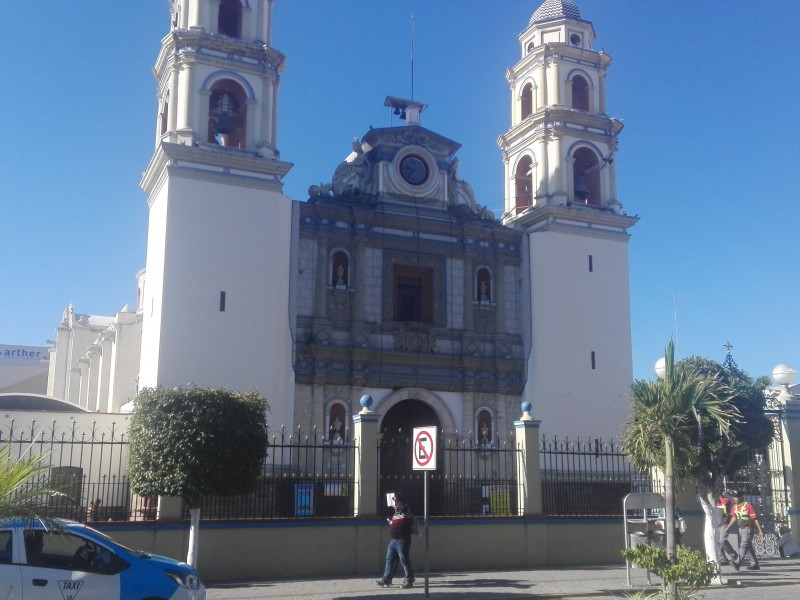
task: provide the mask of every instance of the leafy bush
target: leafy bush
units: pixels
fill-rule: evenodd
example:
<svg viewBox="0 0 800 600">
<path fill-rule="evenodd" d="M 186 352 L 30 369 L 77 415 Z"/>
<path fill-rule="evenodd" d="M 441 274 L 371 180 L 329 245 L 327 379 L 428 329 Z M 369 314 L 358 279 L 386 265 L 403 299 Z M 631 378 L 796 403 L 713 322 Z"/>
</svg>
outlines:
<svg viewBox="0 0 800 600">
<path fill-rule="evenodd" d="M 161 495 L 181 497 L 193 508 L 204 495 L 234 495 L 248 493 L 255 488 L 267 452 L 268 436 L 266 413 L 268 407 L 266 399 L 254 392 L 237 392 L 215 388 L 159 388 L 145 388 L 137 396 L 129 430 L 130 440 L 130 456 L 129 471 L 133 492 L 144 496 Z"/>
<path fill-rule="evenodd" d="M 677 584 L 684 583 L 691 588 L 696 588 L 708 586 L 717 573 L 716 563 L 708 561 L 704 553 L 680 545 L 676 546 L 676 559 L 674 563 L 670 562 L 666 551 L 663 547 L 640 544 L 632 548 L 622 550 L 623 557 L 627 560 L 658 575 L 664 582 Z"/>
</svg>

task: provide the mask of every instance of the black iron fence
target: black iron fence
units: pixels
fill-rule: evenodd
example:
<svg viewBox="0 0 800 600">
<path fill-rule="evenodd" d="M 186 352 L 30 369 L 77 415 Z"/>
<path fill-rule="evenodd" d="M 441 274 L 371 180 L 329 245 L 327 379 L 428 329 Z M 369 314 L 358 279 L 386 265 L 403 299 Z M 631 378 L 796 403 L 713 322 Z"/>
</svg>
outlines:
<svg viewBox="0 0 800 600">
<path fill-rule="evenodd" d="M 246 520 L 330 518 L 352 518 L 354 505 L 354 468 L 355 446 L 347 431 L 342 435 L 323 432 L 315 428 L 310 432 L 303 432 L 299 428 L 294 433 L 281 429 L 280 434 L 271 438 L 263 470 L 255 491 L 247 495 L 213 496 L 205 497 L 200 506 L 201 520 Z M 188 518 L 188 507 L 184 516 Z"/>
<path fill-rule="evenodd" d="M 128 440 L 113 421 L 110 425 L 93 424 L 83 432 L 75 422 L 64 428 L 51 421 L 42 427 L 35 421 L 23 425 L 11 420 L 0 426 L 0 444 L 11 444 L 11 461 L 30 454 L 46 454 L 49 467 L 34 481 L 64 490 L 66 497 L 52 497 L 49 509 L 52 515 L 82 521 L 143 521 L 156 519 L 157 498 L 133 495 L 128 478 Z M 314 429 L 310 432 L 284 430 L 272 437 L 258 486 L 251 494 L 204 497 L 200 507 L 203 520 L 232 520 L 353 518 L 356 444 L 347 431 L 341 435 Z M 660 491 L 660 487 L 630 464 L 622 447 L 610 441 L 556 439 L 540 441 L 543 513 L 552 517 L 622 517 L 622 499 L 629 492 Z M 523 457 L 512 436 L 493 435 L 492 440 L 479 441 L 470 436 L 440 436 L 437 469 L 429 473 L 429 515 L 445 517 L 506 517 L 519 515 L 518 498 L 522 482 L 518 480 L 518 466 Z M 379 514 L 386 509 L 385 493 L 403 492 L 417 514 L 423 513 L 424 491 L 424 472 L 411 470 L 412 441 L 409 435 L 381 436 L 378 444 L 380 492 L 375 504 Z"/>
<path fill-rule="evenodd" d="M 494 441 L 479 442 L 470 437 L 463 438 L 455 437 L 444 439 L 441 448 L 441 455 L 444 468 L 441 477 L 444 493 L 440 516 L 474 516 L 499 517 L 516 516 L 518 512 L 518 480 L 515 467 L 521 458 L 521 450 L 517 447 L 513 438 L 501 438 L 496 435 Z"/>
<path fill-rule="evenodd" d="M 624 497 L 629 493 L 658 491 L 648 475 L 643 474 L 629 462 L 622 446 L 613 442 L 604 442 L 600 439 L 559 439 L 554 437 L 551 441 L 542 437 L 540 452 L 543 512 L 548 517 L 623 517 L 622 505 Z"/>
<path fill-rule="evenodd" d="M 33 487 L 43 486 L 60 491 L 64 495 L 52 496 L 48 501 L 48 510 L 52 516 L 82 521 L 131 521 L 155 519 L 155 499 L 136 496 L 131 493 L 127 476 L 128 454 L 128 441 L 115 422 L 105 426 L 94 422 L 88 430 L 81 430 L 75 421 L 65 428 L 54 421 L 41 424 L 35 420 L 21 425 L 11 418 L 0 430 L 0 445 L 11 445 L 9 460 L 15 461 L 34 455 L 43 455 L 46 468 L 28 484 Z"/>
<path fill-rule="evenodd" d="M 497 433 L 492 441 L 479 441 L 470 436 L 445 436 L 440 434 L 436 469 L 429 472 L 428 511 L 429 516 L 460 517 L 468 516 L 499 517 L 516 516 L 518 512 L 518 483 L 516 466 L 521 454 L 512 437 L 500 437 Z M 418 515 L 423 513 L 425 472 L 412 469 L 413 441 L 408 432 L 397 432 L 390 436 L 385 434 L 380 438 L 378 448 L 380 459 L 378 467 L 381 500 L 385 501 L 379 512 L 389 509 L 385 496 L 400 492 Z"/>
</svg>

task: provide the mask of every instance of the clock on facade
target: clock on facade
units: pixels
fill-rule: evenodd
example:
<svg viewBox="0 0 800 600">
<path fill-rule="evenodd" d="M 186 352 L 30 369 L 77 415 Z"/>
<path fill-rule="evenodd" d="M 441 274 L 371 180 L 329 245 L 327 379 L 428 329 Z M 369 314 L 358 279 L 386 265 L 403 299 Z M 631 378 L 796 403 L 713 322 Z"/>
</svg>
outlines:
<svg viewBox="0 0 800 600">
<path fill-rule="evenodd" d="M 420 156 L 413 154 L 409 154 L 400 160 L 399 169 L 402 178 L 408 183 L 417 186 L 423 184 L 428 179 L 429 171 L 427 163 Z"/>
</svg>

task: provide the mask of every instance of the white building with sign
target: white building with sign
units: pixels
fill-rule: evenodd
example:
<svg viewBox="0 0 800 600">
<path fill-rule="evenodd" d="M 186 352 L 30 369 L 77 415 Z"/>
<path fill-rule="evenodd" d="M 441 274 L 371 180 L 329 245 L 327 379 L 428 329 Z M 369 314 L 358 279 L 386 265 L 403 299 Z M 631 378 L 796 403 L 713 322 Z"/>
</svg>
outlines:
<svg viewBox="0 0 800 600">
<path fill-rule="evenodd" d="M 25 393 L 44 394 L 47 390 L 49 347 L 4 345 L 0 344 L 0 394 L 7 393 Z"/>
</svg>

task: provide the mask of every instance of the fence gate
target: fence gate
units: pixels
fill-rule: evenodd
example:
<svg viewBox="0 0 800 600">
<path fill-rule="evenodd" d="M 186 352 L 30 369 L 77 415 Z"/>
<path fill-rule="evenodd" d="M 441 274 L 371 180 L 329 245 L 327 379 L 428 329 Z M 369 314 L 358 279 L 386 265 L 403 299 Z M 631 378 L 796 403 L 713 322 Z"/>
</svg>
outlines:
<svg viewBox="0 0 800 600">
<path fill-rule="evenodd" d="M 768 395 L 765 399 L 765 414 L 771 421 L 774 431 L 773 441 L 765 450 L 756 452 L 748 465 L 740 470 L 728 486 L 741 489 L 745 497 L 757 510 L 760 522 L 766 535 L 764 541 L 758 536 L 754 537 L 754 548 L 759 558 L 779 556 L 778 539 L 783 528 L 788 529 L 789 492 L 784 461 L 783 438 L 781 426 L 782 406 L 777 400 L 777 392 L 773 395 Z"/>
</svg>

